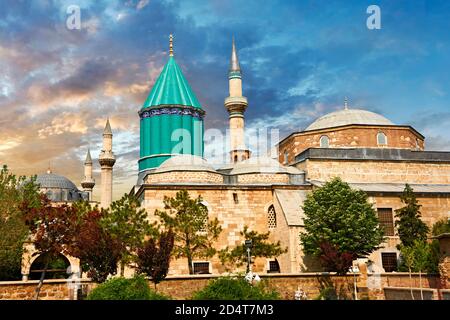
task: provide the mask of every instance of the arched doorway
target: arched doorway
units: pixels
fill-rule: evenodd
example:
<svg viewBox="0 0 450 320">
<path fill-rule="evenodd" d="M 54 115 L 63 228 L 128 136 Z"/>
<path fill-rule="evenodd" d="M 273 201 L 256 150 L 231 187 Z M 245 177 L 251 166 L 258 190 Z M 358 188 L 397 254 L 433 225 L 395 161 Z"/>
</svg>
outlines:
<svg viewBox="0 0 450 320">
<path fill-rule="evenodd" d="M 70 262 L 64 255 L 60 254 L 58 256 L 51 258 L 48 264 L 47 271 L 46 269 L 45 279 L 65 279 L 70 276 L 67 272 L 70 266 Z M 31 265 L 30 269 L 29 278 L 31 280 L 39 280 L 45 267 L 45 264 L 47 256 L 44 254 L 36 258 Z"/>
</svg>

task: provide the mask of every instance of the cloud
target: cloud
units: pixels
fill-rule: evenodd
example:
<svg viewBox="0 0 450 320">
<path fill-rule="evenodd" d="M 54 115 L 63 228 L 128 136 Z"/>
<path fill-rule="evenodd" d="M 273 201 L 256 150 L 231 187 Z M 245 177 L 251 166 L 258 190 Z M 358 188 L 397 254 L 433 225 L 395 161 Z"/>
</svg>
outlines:
<svg viewBox="0 0 450 320">
<path fill-rule="evenodd" d="M 206 112 L 205 128 L 225 131 L 228 125 L 228 116 L 223 104 L 228 92 L 227 74 L 231 47 L 231 35 L 235 36 L 243 74 L 243 90 L 250 103 L 245 115 L 248 135 L 256 134 L 260 128 L 278 129 L 281 138 L 293 131 L 303 129 L 317 117 L 341 107 L 344 96 L 349 96 L 352 105 L 364 105 L 389 117 L 396 123 L 410 122 L 428 136 L 427 147 L 445 148 L 449 138 L 447 114 L 450 98 L 443 84 L 450 83 L 450 44 L 446 32 L 450 27 L 447 2 L 438 2 L 425 8 L 417 5 L 390 2 L 383 5 L 384 26 L 381 32 L 368 31 L 365 25 L 365 4 L 358 1 L 299 2 L 271 0 L 261 6 L 260 2 L 222 1 L 80 1 L 82 30 L 68 30 L 65 23 L 68 0 L 56 1 L 44 2 L 12 1 L 0 13 L 0 162 L 9 164 L 16 173 L 25 174 L 45 172 L 50 162 L 55 172 L 65 175 L 79 185 L 83 175 L 83 163 L 86 151 L 89 146 L 95 159 L 102 148 L 102 133 L 106 118 L 110 117 L 117 160 L 114 170 L 115 198 L 128 191 L 135 182 L 139 149 L 139 119 L 137 114 L 167 59 L 169 33 L 175 34 L 175 58 Z M 94 168 L 98 191 L 100 168 L 96 163 Z M 206 145 L 207 156 L 213 156 L 212 145 Z"/>
</svg>

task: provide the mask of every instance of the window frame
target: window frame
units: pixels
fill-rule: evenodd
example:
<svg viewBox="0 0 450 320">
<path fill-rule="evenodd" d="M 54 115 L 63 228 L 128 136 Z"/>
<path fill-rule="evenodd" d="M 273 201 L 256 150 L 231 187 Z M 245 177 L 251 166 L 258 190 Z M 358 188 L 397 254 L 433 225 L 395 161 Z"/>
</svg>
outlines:
<svg viewBox="0 0 450 320">
<path fill-rule="evenodd" d="M 193 261 L 192 264 L 192 269 L 194 273 L 194 275 L 195 275 L 212 274 L 211 269 L 211 265 L 210 261 Z M 195 270 L 196 264 L 207 264 L 208 266 L 208 271 L 207 273 L 199 272 L 196 273 Z"/>
<path fill-rule="evenodd" d="M 330 140 L 328 136 L 326 135 L 322 135 L 319 140 L 320 148 L 329 148 L 330 146 Z M 326 139 L 326 146 L 324 146 L 323 140 Z"/>
<path fill-rule="evenodd" d="M 395 225 L 394 212 L 393 208 L 389 208 L 381 207 L 380 208 L 376 208 L 377 212 L 377 216 L 379 221 L 379 226 L 383 228 L 385 238 L 386 237 L 394 237 L 396 236 L 395 229 Z M 387 210 L 390 210 L 390 218 L 388 222 L 387 219 L 383 219 L 383 222 L 380 217 L 380 213 L 386 213 Z M 391 224 L 392 221 L 392 225 L 386 227 L 387 223 Z"/>
<path fill-rule="evenodd" d="M 383 131 L 379 131 L 377 134 L 376 138 L 377 140 L 377 145 L 380 146 L 387 146 L 388 144 L 388 138 L 386 134 Z M 380 135 L 383 135 L 384 139 L 384 143 L 380 143 L 380 138 L 379 140 Z"/>
</svg>

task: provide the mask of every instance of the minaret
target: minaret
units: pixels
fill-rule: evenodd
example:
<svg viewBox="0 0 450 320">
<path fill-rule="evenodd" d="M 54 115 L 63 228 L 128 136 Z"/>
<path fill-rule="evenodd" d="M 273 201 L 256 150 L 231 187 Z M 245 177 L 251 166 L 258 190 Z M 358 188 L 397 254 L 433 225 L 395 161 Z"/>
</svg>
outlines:
<svg viewBox="0 0 450 320">
<path fill-rule="evenodd" d="M 112 136 L 113 136 L 108 118 L 106 124 L 103 134 L 103 148 L 100 153 L 99 158 L 99 162 L 101 166 L 101 202 L 100 206 L 103 208 L 108 208 L 112 201 L 112 180 L 113 166 L 116 160 L 114 155 L 112 151 Z"/>
<path fill-rule="evenodd" d="M 93 165 L 91 157 L 90 151 L 89 148 L 86 155 L 86 159 L 84 163 L 84 179 L 81 183 L 81 185 L 83 189 L 83 191 L 88 192 L 90 202 L 92 199 L 92 190 L 95 184 L 95 180 L 93 178 L 92 171 L 92 167 Z"/>
<path fill-rule="evenodd" d="M 250 152 L 245 145 L 244 122 L 244 113 L 248 105 L 247 100 L 242 94 L 242 86 L 241 71 L 235 45 L 234 38 L 233 36 L 232 45 L 232 49 L 229 73 L 228 72 L 229 86 L 229 97 L 226 98 L 224 104 L 229 114 L 230 144 L 230 152 L 231 162 L 237 162 L 245 160 L 250 157 Z"/>
</svg>

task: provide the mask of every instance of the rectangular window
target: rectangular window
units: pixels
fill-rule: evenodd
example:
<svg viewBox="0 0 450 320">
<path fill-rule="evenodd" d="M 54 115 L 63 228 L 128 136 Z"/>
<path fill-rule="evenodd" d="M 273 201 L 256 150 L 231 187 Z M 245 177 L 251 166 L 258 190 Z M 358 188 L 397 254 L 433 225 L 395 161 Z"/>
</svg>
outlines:
<svg viewBox="0 0 450 320">
<path fill-rule="evenodd" d="M 194 262 L 193 264 L 193 268 L 194 274 L 209 274 L 209 262 Z"/>
<path fill-rule="evenodd" d="M 394 224 L 392 208 L 379 208 L 377 209 L 378 213 L 378 217 L 380 225 L 383 228 L 385 237 L 386 236 L 394 236 L 395 234 L 394 228 Z"/>
<path fill-rule="evenodd" d="M 382 265 L 385 271 L 386 272 L 390 272 L 397 271 L 397 254 L 394 252 L 390 253 L 381 253 L 382 261 Z"/>
<path fill-rule="evenodd" d="M 273 261 L 269 261 L 269 271 L 267 272 L 272 273 L 278 273 L 280 272 L 280 268 L 277 260 L 271 260 Z"/>
</svg>

